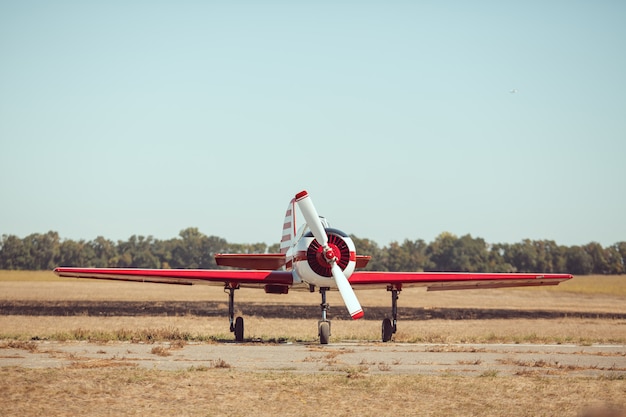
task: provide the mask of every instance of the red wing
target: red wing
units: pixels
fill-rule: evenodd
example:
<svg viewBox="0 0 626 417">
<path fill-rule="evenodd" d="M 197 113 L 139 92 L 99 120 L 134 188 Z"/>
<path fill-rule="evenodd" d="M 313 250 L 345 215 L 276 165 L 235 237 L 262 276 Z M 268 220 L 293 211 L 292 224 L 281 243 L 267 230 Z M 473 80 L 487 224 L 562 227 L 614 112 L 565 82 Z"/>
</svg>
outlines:
<svg viewBox="0 0 626 417">
<path fill-rule="evenodd" d="M 190 285 L 195 284 L 216 285 L 229 284 L 258 287 L 268 285 L 292 286 L 293 282 L 292 274 L 288 271 L 258 271 L 224 270 L 176 269 L 145 269 L 123 268 L 80 268 L 60 267 L 53 270 L 57 275 L 63 277 L 86 278 L 146 282 Z"/>
<path fill-rule="evenodd" d="M 349 280 L 350 284 L 355 287 L 382 287 L 393 286 L 397 288 L 418 286 L 427 287 L 428 291 L 445 290 L 493 288 L 524 286 L 535 286 L 556 285 L 573 277 L 569 274 L 510 273 L 467 273 L 435 272 L 393 272 L 357 271 L 352 274 Z"/>
</svg>

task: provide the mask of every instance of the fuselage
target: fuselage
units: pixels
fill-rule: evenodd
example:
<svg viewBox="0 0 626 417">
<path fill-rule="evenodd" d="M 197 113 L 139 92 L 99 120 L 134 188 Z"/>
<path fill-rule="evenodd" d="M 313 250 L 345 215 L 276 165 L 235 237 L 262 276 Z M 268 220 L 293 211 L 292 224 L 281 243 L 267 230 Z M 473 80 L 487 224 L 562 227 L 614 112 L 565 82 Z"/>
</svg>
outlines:
<svg viewBox="0 0 626 417">
<path fill-rule="evenodd" d="M 326 257 L 322 247 L 307 228 L 303 228 L 296 235 L 295 244 L 286 252 L 286 268 L 292 271 L 294 283 L 303 283 L 319 287 L 338 288 L 331 271 L 331 266 Z M 332 251 L 338 265 L 342 270 L 345 276 L 349 278 L 356 268 L 356 255 L 355 246 L 351 238 L 345 233 L 337 229 L 325 227 L 328 238 L 328 245 Z"/>
</svg>

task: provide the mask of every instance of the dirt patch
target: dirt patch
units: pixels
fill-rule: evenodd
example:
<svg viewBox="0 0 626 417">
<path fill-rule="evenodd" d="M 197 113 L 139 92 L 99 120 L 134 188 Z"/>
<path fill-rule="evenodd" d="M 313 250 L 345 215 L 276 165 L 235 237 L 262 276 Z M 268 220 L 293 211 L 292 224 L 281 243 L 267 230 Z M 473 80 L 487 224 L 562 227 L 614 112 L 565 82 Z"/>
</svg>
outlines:
<svg viewBox="0 0 626 417">
<path fill-rule="evenodd" d="M 615 379 L 626 379 L 626 352 L 623 346 L 530 345 L 508 344 L 450 344 L 370 343 L 337 343 L 327 346 L 305 343 L 191 343 L 187 344 L 111 342 L 105 343 L 37 341 L 28 345 L 4 344 L 0 366 L 18 366 L 28 368 L 52 367 L 97 368 L 135 366 L 151 369 L 178 371 L 193 367 L 230 368 L 247 372 L 329 373 L 350 376 L 382 374 L 462 375 L 479 376 L 487 372 L 510 376 L 532 371 L 536 375 L 548 376 L 557 374 L 582 377 L 603 377 Z"/>
<path fill-rule="evenodd" d="M 228 310 L 224 302 L 206 301 L 108 301 L 104 300 L 92 301 L 54 301 L 32 300 L 1 300 L 0 305 L 0 315 L 51 316 L 184 316 L 192 315 L 202 317 L 223 317 Z M 401 307 L 399 311 L 402 320 L 432 320 L 436 319 L 453 320 L 526 319 L 557 319 L 568 318 L 622 320 L 626 318 L 626 313 L 587 311 L 566 311 L 530 309 L 526 310 L 495 308 L 445 308 Z M 320 314 L 320 306 L 312 305 L 274 304 L 242 302 L 236 304 L 237 309 L 247 315 L 262 318 L 286 318 L 317 319 Z M 377 307 L 367 307 L 367 319 L 381 320 L 389 316 L 391 308 Z M 332 318 L 349 320 L 351 316 L 342 308 L 336 308 L 332 310 Z"/>
</svg>

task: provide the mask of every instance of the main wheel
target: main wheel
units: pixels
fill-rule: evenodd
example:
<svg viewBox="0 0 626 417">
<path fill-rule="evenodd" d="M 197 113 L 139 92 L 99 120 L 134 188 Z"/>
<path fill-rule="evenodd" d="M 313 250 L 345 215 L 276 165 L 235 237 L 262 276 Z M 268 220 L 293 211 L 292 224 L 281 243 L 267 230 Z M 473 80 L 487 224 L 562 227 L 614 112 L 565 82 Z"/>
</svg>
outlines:
<svg viewBox="0 0 626 417">
<path fill-rule="evenodd" d="M 330 326 L 329 322 L 321 322 L 319 325 L 319 330 L 320 344 L 328 344 L 330 335 Z"/>
<path fill-rule="evenodd" d="M 393 333 L 393 326 L 391 322 L 391 319 L 387 318 L 385 318 L 382 322 L 382 340 L 383 342 L 387 342 L 391 340 Z"/>
<path fill-rule="evenodd" d="M 244 319 L 241 317 L 237 317 L 235 323 L 234 329 L 235 339 L 236 342 L 242 342 L 244 339 Z"/>
</svg>

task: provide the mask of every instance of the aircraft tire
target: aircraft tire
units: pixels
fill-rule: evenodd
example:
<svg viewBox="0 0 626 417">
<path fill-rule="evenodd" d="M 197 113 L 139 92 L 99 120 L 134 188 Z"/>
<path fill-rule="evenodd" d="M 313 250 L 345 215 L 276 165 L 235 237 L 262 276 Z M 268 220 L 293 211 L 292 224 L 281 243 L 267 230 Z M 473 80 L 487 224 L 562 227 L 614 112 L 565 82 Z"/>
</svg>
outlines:
<svg viewBox="0 0 626 417">
<path fill-rule="evenodd" d="M 387 342 L 391 340 L 393 333 L 393 327 L 390 319 L 389 318 L 385 318 L 382 322 L 382 340 L 383 342 Z"/>
<path fill-rule="evenodd" d="M 241 316 L 236 318 L 234 329 L 235 328 L 234 332 L 235 336 L 235 341 L 238 342 L 243 342 L 244 338 L 244 320 Z"/>
<path fill-rule="evenodd" d="M 330 331 L 330 324 L 327 322 L 321 322 L 319 325 L 319 330 L 320 344 L 327 344 L 329 343 Z"/>
</svg>

